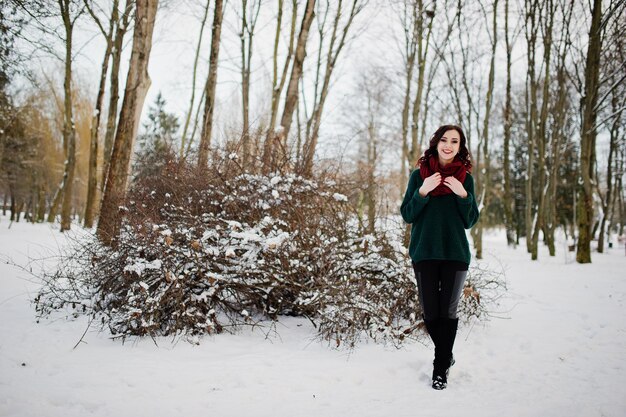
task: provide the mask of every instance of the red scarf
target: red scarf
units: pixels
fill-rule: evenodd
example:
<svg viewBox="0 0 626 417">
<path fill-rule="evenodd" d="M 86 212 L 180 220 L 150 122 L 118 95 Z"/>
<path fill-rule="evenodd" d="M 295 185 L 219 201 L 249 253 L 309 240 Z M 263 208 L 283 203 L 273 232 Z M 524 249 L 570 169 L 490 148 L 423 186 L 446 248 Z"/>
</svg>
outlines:
<svg viewBox="0 0 626 417">
<path fill-rule="evenodd" d="M 453 193 L 453 191 L 444 184 L 443 181 L 446 177 L 453 176 L 462 183 L 465 181 L 467 170 L 462 161 L 457 157 L 450 163 L 443 167 L 439 164 L 438 157 L 435 155 L 431 155 L 425 163 L 420 164 L 420 174 L 423 180 L 437 172 L 441 173 L 442 179 L 442 183 L 429 193 L 432 196 L 438 196 Z"/>
</svg>

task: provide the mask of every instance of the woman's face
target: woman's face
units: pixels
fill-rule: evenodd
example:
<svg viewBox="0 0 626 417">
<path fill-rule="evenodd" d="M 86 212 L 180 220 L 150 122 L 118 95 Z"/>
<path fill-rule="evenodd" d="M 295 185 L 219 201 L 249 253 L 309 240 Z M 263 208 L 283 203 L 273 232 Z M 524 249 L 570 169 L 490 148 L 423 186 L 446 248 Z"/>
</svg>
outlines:
<svg viewBox="0 0 626 417">
<path fill-rule="evenodd" d="M 455 130 L 449 130 L 444 133 L 442 137 L 439 141 L 437 145 L 437 150 L 439 159 L 439 163 L 443 166 L 447 165 L 453 161 L 455 156 L 459 153 L 460 147 L 460 134 Z"/>
</svg>

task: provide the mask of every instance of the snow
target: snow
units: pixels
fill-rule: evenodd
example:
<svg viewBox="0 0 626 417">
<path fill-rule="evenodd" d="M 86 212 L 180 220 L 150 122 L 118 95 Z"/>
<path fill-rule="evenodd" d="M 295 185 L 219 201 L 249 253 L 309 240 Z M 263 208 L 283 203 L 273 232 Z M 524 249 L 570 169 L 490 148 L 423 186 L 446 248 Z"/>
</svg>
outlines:
<svg viewBox="0 0 626 417">
<path fill-rule="evenodd" d="M 142 258 L 134 259 L 134 263 L 126 265 L 124 268 L 124 271 L 129 272 L 135 272 L 138 276 L 142 276 L 143 272 L 147 269 L 157 269 L 155 270 L 161 269 L 162 265 L 161 260 L 157 259 L 150 262 Z M 147 290 L 147 285 L 145 287 Z"/>
<path fill-rule="evenodd" d="M 541 246 L 538 261 L 531 261 L 523 242 L 515 249 L 507 247 L 503 230 L 484 234 L 485 259 L 480 263 L 506 267 L 508 289 L 489 321 L 462 325 L 455 346 L 456 365 L 451 369 L 448 388 L 442 391 L 431 390 L 429 380 L 432 363 L 432 345 L 412 342 L 400 350 L 371 343 L 360 345 L 353 351 L 336 350 L 314 340 L 315 331 L 307 319 L 285 318 L 274 328 L 259 326 L 236 335 L 224 334 L 190 340 L 159 339 L 112 341 L 107 334 L 88 331 L 74 350 L 88 323 L 84 316 L 72 322 L 57 317 L 37 323 L 31 302 L 40 284 L 25 271 L 3 262 L 8 257 L 20 265 L 36 269 L 39 263 L 26 264 L 30 258 L 48 258 L 66 239 L 56 226 L 9 223 L 5 216 L 0 219 L 0 362 L 0 416 L 39 417 L 214 415 L 219 416 L 458 416 L 623 416 L 626 412 L 626 286 L 624 244 L 616 245 L 605 254 L 592 253 L 593 264 L 578 265 L 562 239 L 553 258 Z"/>
</svg>

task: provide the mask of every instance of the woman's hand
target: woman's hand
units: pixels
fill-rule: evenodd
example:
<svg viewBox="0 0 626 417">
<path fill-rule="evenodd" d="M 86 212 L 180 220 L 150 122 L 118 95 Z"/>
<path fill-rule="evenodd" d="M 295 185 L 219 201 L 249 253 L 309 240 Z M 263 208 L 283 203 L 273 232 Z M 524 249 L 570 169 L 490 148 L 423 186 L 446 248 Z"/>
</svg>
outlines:
<svg viewBox="0 0 626 417">
<path fill-rule="evenodd" d="M 445 185 L 449 188 L 457 195 L 462 198 L 466 198 L 467 196 L 467 192 L 460 181 L 453 176 L 448 176 L 450 177 L 446 177 L 443 181 L 444 185 Z"/>
<path fill-rule="evenodd" d="M 433 190 L 442 183 L 442 178 L 440 173 L 437 172 L 432 175 L 426 178 L 423 183 L 419 190 L 420 196 L 425 197 Z"/>
</svg>

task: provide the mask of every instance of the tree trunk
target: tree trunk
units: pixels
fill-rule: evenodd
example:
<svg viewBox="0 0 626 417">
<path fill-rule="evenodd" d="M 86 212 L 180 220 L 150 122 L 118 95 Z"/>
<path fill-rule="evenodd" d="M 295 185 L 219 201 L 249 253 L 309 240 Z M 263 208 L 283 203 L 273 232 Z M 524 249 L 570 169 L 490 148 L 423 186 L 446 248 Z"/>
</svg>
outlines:
<svg viewBox="0 0 626 417">
<path fill-rule="evenodd" d="M 251 156 L 251 143 L 250 132 L 249 109 L 251 63 L 253 48 L 254 32 L 260 9 L 260 2 L 257 0 L 253 0 L 250 21 L 247 17 L 248 0 L 242 0 L 242 24 L 240 40 L 241 42 L 242 66 L 241 72 L 242 80 L 242 113 L 243 126 L 242 137 L 243 159 L 244 168 L 248 169 Z"/>
<path fill-rule="evenodd" d="M 483 198 L 481 202 L 482 209 L 481 214 L 486 213 L 489 205 L 490 189 L 490 164 L 489 141 L 489 124 L 491 115 L 493 96 L 495 73 L 495 61 L 497 41 L 497 18 L 498 0 L 494 0 L 493 4 L 492 37 L 492 44 L 490 65 L 485 112 L 483 123 L 483 129 L 482 146 L 484 162 L 484 166 L 481 184 L 478 184 L 479 188 L 483 190 Z M 482 259 L 482 234 L 484 222 L 477 222 L 476 232 L 473 236 L 477 259 Z"/>
<path fill-rule="evenodd" d="M 548 185 L 546 177 L 546 157 L 547 137 L 546 127 L 548 116 L 548 109 L 551 77 L 550 79 L 552 40 L 552 32 L 554 16 L 555 12 L 553 0 L 549 0 L 543 5 L 546 9 L 545 24 L 543 36 L 544 63 L 545 69 L 543 84 L 542 106 L 540 112 L 536 139 L 538 148 L 538 167 L 539 199 L 532 238 L 531 253 L 531 259 L 535 261 L 538 257 L 538 238 L 540 231 L 544 229 L 545 221 L 545 200 L 548 189 Z"/>
<path fill-rule="evenodd" d="M 410 18 L 408 18 L 408 6 L 406 2 L 404 3 L 405 23 L 405 49 L 406 53 L 405 60 L 405 77 L 404 96 L 401 119 L 402 123 L 401 131 L 402 137 L 402 149 L 400 198 L 402 198 L 403 194 L 406 189 L 410 175 L 413 170 L 413 166 L 417 161 L 411 159 L 408 142 L 409 118 L 411 100 L 411 88 L 415 63 L 417 44 L 417 32 L 418 30 L 417 19 L 418 12 L 415 3 L 411 3 Z M 406 224 L 404 230 L 404 234 L 403 239 L 405 247 L 409 247 L 410 239 L 411 224 Z"/>
<path fill-rule="evenodd" d="M 133 43 L 125 91 L 114 143 L 100 217 L 96 234 L 105 245 L 114 246 L 119 233 L 121 222 L 122 207 L 124 203 L 130 159 L 144 101 L 151 82 L 147 71 L 152 44 L 152 37 L 158 4 L 158 0 L 137 0 L 135 14 L 135 26 L 133 36 Z"/>
<path fill-rule="evenodd" d="M 416 53 L 415 48 L 416 42 L 406 46 L 409 52 L 406 58 L 405 67 L 405 77 L 404 96 L 401 119 L 402 123 L 401 127 L 402 141 L 402 164 L 401 168 L 402 176 L 401 193 L 406 188 L 413 164 L 417 162 L 416 160 L 411 160 L 410 158 L 408 142 L 409 118 L 411 92 L 411 88 L 415 63 L 415 59 Z M 411 42 L 411 40 L 407 38 L 407 42 Z"/>
<path fill-rule="evenodd" d="M 280 137 L 282 136 L 275 131 L 279 100 L 282 93 L 293 54 L 293 48 L 295 37 L 297 14 L 297 4 L 296 0 L 292 0 L 292 15 L 288 51 L 279 82 L 277 70 L 278 50 L 282 18 L 283 4 L 283 0 L 279 0 L 279 8 L 274 45 L 273 64 L 273 72 L 272 95 L 269 125 L 264 143 L 263 156 L 263 168 L 266 173 L 273 169 L 272 155 L 277 152 L 277 147 L 280 148 Z"/>
<path fill-rule="evenodd" d="M 368 162 L 367 167 L 368 171 L 367 178 L 367 197 L 366 197 L 368 209 L 368 224 L 367 233 L 374 235 L 375 231 L 376 209 L 376 182 L 375 173 L 377 162 L 377 132 L 372 122 L 370 122 L 368 128 L 368 145 L 367 150 Z"/>
<path fill-rule="evenodd" d="M 581 101 L 582 114 L 580 161 L 582 184 L 579 190 L 579 196 L 577 209 L 578 215 L 578 238 L 576 258 L 578 263 L 591 263 L 591 257 L 591 225 L 593 221 L 593 184 L 592 184 L 596 134 L 596 122 L 597 114 L 596 107 L 598 96 L 598 91 L 601 50 L 602 46 L 601 19 L 602 15 L 601 0 L 593 0 L 592 21 L 590 30 L 584 77 L 585 81 L 584 95 Z"/>
<path fill-rule="evenodd" d="M 85 213 L 84 216 L 84 228 L 92 228 L 95 213 L 97 185 L 98 136 L 100 123 L 100 118 L 102 110 L 107 75 L 110 57 L 113 45 L 112 39 L 115 22 L 118 20 L 117 14 L 118 0 L 114 0 L 108 33 L 104 33 L 107 44 L 101 68 L 101 74 L 95 109 L 92 121 L 90 136 L 90 152 L 88 182 L 88 188 Z"/>
<path fill-rule="evenodd" d="M 504 32 L 506 48 L 506 87 L 504 112 L 503 165 L 503 182 L 504 193 L 503 200 L 507 245 L 510 246 L 515 246 L 515 228 L 513 224 L 513 202 L 511 176 L 510 157 L 511 124 L 512 122 L 511 97 L 511 66 L 512 46 L 509 39 L 509 0 L 505 1 L 505 27 Z"/>
<path fill-rule="evenodd" d="M 203 34 L 207 19 L 210 2 L 206 1 L 203 17 L 201 21 L 201 26 L 198 38 L 198 43 L 196 49 L 193 67 L 193 71 L 191 91 L 192 92 L 189 105 L 189 108 L 185 117 L 185 121 L 181 138 L 181 146 L 179 155 L 179 159 L 182 161 L 185 157 L 185 146 L 187 142 L 187 134 L 192 114 L 195 101 L 195 91 L 197 72 L 198 63 L 200 55 Z M 191 143 L 193 137 L 193 133 L 189 139 L 189 143 Z"/>
<path fill-rule="evenodd" d="M 310 28 L 315 15 L 314 11 L 316 0 L 307 0 L 303 18 L 297 42 L 294 60 L 286 94 L 285 104 L 280 125 L 282 127 L 281 134 L 284 144 L 286 144 L 298 97 L 299 81 L 301 77 L 304 61 L 306 54 L 306 45 Z"/>
<path fill-rule="evenodd" d="M 431 17 L 427 27 L 424 26 L 424 17 L 425 13 L 423 1 L 417 0 L 416 21 L 415 20 L 416 30 L 417 58 L 417 87 L 415 96 L 412 105 L 413 109 L 412 113 L 411 134 L 411 147 L 409 151 L 409 161 L 417 161 L 421 153 L 421 140 L 418 139 L 420 112 L 423 104 L 424 84 L 426 64 L 429 48 L 429 40 L 434 19 Z M 428 103 L 424 103 L 424 107 L 428 107 Z"/>
<path fill-rule="evenodd" d="M 526 0 L 526 11 L 527 15 L 526 28 L 526 36 L 528 47 L 528 69 L 526 93 L 526 106 L 527 110 L 526 131 L 528 139 L 528 149 L 527 153 L 528 160 L 525 186 L 525 199 L 526 201 L 525 214 L 526 244 L 528 253 L 532 253 L 532 234 L 534 221 L 533 216 L 534 196 L 533 189 L 534 155 L 535 151 L 535 134 L 537 115 L 537 83 L 535 75 L 535 59 L 537 28 L 536 23 L 537 0 Z"/>
<path fill-rule="evenodd" d="M 75 172 L 76 158 L 76 135 L 73 117 L 72 100 L 72 47 L 73 27 L 75 20 L 73 21 L 70 10 L 70 0 L 59 0 L 59 4 L 64 24 L 65 34 L 65 66 L 64 89 L 64 120 L 63 135 L 68 147 L 67 151 L 64 176 L 66 179 L 63 183 L 63 196 L 61 214 L 61 231 L 69 230 L 71 226 L 71 214 L 73 198 L 73 185 Z"/>
<path fill-rule="evenodd" d="M 14 221 L 16 217 L 17 211 L 17 207 L 15 193 L 13 188 L 14 187 L 10 185 L 10 221 Z"/>
<path fill-rule="evenodd" d="M 326 66 L 323 83 L 319 98 L 317 105 L 312 114 L 312 131 L 311 136 L 306 138 L 303 151 L 303 159 L 301 168 L 301 172 L 306 176 L 311 176 L 313 168 L 313 160 L 318 140 L 324 106 L 329 90 L 331 77 L 341 51 L 345 45 L 348 32 L 353 22 L 354 18 L 361 9 L 359 2 L 361 0 L 353 0 L 348 19 L 341 32 L 341 36 L 335 50 L 335 45 L 337 41 L 337 33 L 342 10 L 342 0 L 339 0 L 337 13 L 335 17 L 330 43 L 327 56 Z"/>
<path fill-rule="evenodd" d="M 250 79 L 250 63 L 248 59 L 248 49 L 251 53 L 252 34 L 249 32 L 248 45 L 246 45 L 246 31 L 248 27 L 247 16 L 247 0 L 242 0 L 242 26 L 240 36 L 242 65 L 241 69 L 242 85 L 242 119 L 243 123 L 242 130 L 243 159 L 244 167 L 248 167 L 248 161 L 250 149 L 249 122 L 249 101 Z"/>
<path fill-rule="evenodd" d="M 606 182 L 607 184 L 607 190 L 605 198 L 603 199 L 602 210 L 603 213 L 600 228 L 598 240 L 598 247 L 597 251 L 600 253 L 604 253 L 604 240 L 607 220 L 610 216 L 613 186 L 613 165 L 618 145 L 619 132 L 620 128 L 621 111 L 620 110 L 610 129 L 610 143 L 608 161 Z M 611 101 L 612 113 L 618 113 L 618 97 L 615 91 L 613 92 Z"/>
<path fill-rule="evenodd" d="M 48 213 L 47 222 L 51 223 L 55 221 L 58 210 L 62 199 L 65 181 L 68 179 L 65 171 L 62 178 L 61 184 L 55 192 L 50 209 Z"/>
<path fill-rule="evenodd" d="M 566 81 L 566 60 L 568 57 L 569 45 L 571 45 L 569 28 L 573 9 L 573 0 L 570 0 L 569 6 L 564 5 L 563 15 L 564 15 L 563 27 L 561 36 L 563 48 L 559 51 L 556 71 L 557 95 L 552 112 L 553 116 L 551 156 L 552 161 L 549 182 L 549 189 L 547 198 L 546 217 L 546 239 L 550 255 L 554 257 L 556 252 L 554 235 L 557 224 L 557 188 L 559 168 L 561 163 L 560 153 L 561 143 L 565 142 L 565 128 L 568 104 L 567 99 L 568 95 Z"/>
<path fill-rule="evenodd" d="M 110 163 L 111 153 L 116 127 L 118 102 L 119 100 L 119 75 L 123 42 L 127 30 L 131 20 L 131 14 L 134 4 L 131 0 L 127 0 L 121 22 L 118 23 L 115 36 L 113 43 L 111 72 L 110 83 L 108 111 L 105 138 L 104 142 L 103 163 L 101 186 L 102 191 L 104 191 Z"/>
<path fill-rule="evenodd" d="M 38 203 L 37 222 L 40 223 L 44 221 L 45 220 L 46 206 L 46 193 L 42 186 L 38 187 L 38 199 L 39 199 Z"/>
<path fill-rule="evenodd" d="M 217 79 L 219 50 L 220 46 L 221 29 L 223 17 L 223 0 L 216 0 L 215 4 L 210 55 L 210 64 L 209 73 L 205 87 L 205 102 L 198 158 L 198 168 L 202 169 L 206 167 L 208 163 L 208 153 L 211 141 L 215 100 L 215 94 Z"/>
</svg>

